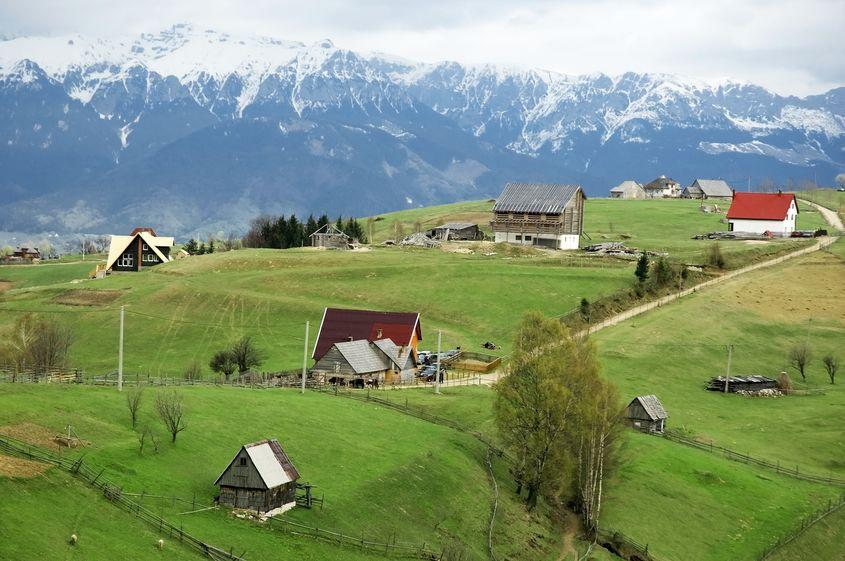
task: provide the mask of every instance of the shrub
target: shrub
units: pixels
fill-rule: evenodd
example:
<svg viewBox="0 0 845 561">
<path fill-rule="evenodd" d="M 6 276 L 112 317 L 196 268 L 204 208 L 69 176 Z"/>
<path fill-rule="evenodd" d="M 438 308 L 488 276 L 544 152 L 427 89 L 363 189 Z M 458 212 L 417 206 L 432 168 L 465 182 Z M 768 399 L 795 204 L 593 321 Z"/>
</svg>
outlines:
<svg viewBox="0 0 845 561">
<path fill-rule="evenodd" d="M 726 261 L 721 251 L 720 245 L 717 243 L 712 243 L 707 249 L 705 255 L 705 264 L 720 269 L 724 269 L 726 265 Z"/>
<path fill-rule="evenodd" d="M 190 381 L 198 380 L 201 376 L 201 364 L 196 360 L 194 360 L 184 369 L 183 374 L 184 379 Z"/>
</svg>

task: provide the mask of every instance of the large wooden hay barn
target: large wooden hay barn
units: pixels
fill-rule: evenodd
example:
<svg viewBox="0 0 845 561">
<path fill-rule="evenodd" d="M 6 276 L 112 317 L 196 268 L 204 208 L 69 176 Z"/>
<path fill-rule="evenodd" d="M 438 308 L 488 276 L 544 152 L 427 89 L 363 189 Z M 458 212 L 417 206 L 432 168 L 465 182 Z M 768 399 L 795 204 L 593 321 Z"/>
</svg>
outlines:
<svg viewBox="0 0 845 561">
<path fill-rule="evenodd" d="M 585 195 L 579 185 L 508 183 L 492 209 L 493 215 L 492 227 L 496 242 L 541 246 L 556 249 L 578 249 L 582 232 Z"/>
<path fill-rule="evenodd" d="M 319 359 L 311 370 L 312 375 L 334 383 L 346 383 L 356 380 L 363 382 L 371 381 L 383 383 L 412 380 L 416 371 L 417 362 L 413 352 L 409 347 L 400 347 L 388 338 L 371 342 L 363 339 L 336 343 Z"/>
<path fill-rule="evenodd" d="M 333 224 L 327 224 L 322 227 L 313 233 L 310 237 L 312 247 L 319 247 L 335 249 L 348 249 L 351 240 L 350 237 L 340 230 Z"/>
<path fill-rule="evenodd" d="M 655 394 L 635 397 L 626 408 L 625 416 L 628 424 L 634 428 L 646 432 L 651 432 L 662 433 L 665 428 L 665 422 L 669 415 Z"/>
<path fill-rule="evenodd" d="M 231 507 L 265 512 L 284 507 L 296 505 L 297 480 L 301 477 L 276 438 L 243 445 L 228 466 L 214 483 L 220 487 L 219 504 Z"/>
</svg>

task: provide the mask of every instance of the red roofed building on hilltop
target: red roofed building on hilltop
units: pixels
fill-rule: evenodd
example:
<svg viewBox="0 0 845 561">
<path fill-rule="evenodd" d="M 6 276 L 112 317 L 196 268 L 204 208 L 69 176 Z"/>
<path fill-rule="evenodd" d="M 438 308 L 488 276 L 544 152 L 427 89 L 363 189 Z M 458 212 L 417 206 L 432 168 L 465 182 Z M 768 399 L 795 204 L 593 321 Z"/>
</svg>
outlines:
<svg viewBox="0 0 845 561">
<path fill-rule="evenodd" d="M 389 338 L 398 348 L 412 350 L 415 356 L 419 342 L 422 338 L 419 313 L 415 312 L 384 312 L 361 310 L 326 308 L 312 355 L 313 360 L 318 361 L 337 343 L 361 340 L 372 342 Z"/>
<path fill-rule="evenodd" d="M 754 233 L 762 234 L 768 232 L 777 235 L 789 236 L 796 228 L 796 219 L 799 212 L 794 194 L 776 193 L 747 193 L 735 192 L 727 216 L 730 231 Z"/>
</svg>

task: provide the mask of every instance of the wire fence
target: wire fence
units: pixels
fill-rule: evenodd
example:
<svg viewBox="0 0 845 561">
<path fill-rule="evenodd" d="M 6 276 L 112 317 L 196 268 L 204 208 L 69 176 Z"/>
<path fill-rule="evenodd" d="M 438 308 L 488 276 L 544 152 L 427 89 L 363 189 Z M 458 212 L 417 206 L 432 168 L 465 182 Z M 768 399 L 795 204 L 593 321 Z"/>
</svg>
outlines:
<svg viewBox="0 0 845 561">
<path fill-rule="evenodd" d="M 0 450 L 37 461 L 47 463 L 58 467 L 81 479 L 90 485 L 101 490 L 103 494 L 109 501 L 155 528 L 162 535 L 177 539 L 188 547 L 212 559 L 222 561 L 243 561 L 242 555 L 236 555 L 231 551 L 226 551 L 205 542 L 184 531 L 182 526 L 177 527 L 133 500 L 123 493 L 121 488 L 102 477 L 104 470 L 97 471 L 83 462 L 84 458 L 73 459 L 60 457 L 50 452 L 4 435 L 0 435 Z"/>
<path fill-rule="evenodd" d="M 604 548 L 618 556 L 624 559 L 644 561 L 660 561 L 649 550 L 648 544 L 643 544 L 617 531 L 600 529 L 596 532 L 595 539 Z"/>
<path fill-rule="evenodd" d="M 722 446 L 716 445 L 712 442 L 703 442 L 674 431 L 669 430 L 660 435 L 669 440 L 702 450 L 723 455 L 727 459 L 759 466 L 796 479 L 830 485 L 845 486 L 845 479 L 836 478 L 831 475 L 825 476 L 800 471 L 797 465 L 792 468 L 783 465 L 779 462 L 773 462 L 729 449 Z"/>
<path fill-rule="evenodd" d="M 768 558 L 780 549 L 793 541 L 801 535 L 812 526 L 826 517 L 841 509 L 845 504 L 845 493 L 836 500 L 829 500 L 827 506 L 808 515 L 802 519 L 799 526 L 780 538 L 777 542 L 766 549 L 759 555 L 758 560 L 762 561 Z"/>
</svg>

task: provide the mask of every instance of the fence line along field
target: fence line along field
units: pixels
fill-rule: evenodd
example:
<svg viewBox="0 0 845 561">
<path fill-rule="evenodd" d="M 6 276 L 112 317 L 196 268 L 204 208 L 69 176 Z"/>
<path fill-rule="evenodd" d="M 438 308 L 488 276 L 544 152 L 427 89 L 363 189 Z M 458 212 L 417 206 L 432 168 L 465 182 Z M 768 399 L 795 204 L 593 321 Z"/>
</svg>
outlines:
<svg viewBox="0 0 845 561">
<path fill-rule="evenodd" d="M 301 474 L 325 500 L 322 509 L 296 509 L 284 515 L 294 522 L 385 543 L 391 541 L 425 544 L 439 552 L 450 547 L 461 549 L 468 560 L 486 559 L 486 532 L 491 494 L 485 462 L 486 447 L 474 437 L 384 408 L 312 392 L 303 395 L 292 389 L 261 390 L 205 387 L 179 388 L 185 402 L 187 428 L 172 445 L 152 406 L 158 388 L 146 389 L 138 427 L 150 427 L 161 440 L 157 454 L 149 445 L 139 454 L 138 432 L 132 431 L 125 396 L 114 389 L 81 385 L 5 384 L 0 432 L 45 445 L 43 434 L 58 433 L 69 423 L 87 446 L 63 451 L 64 455 L 84 456 L 87 464 L 105 468 L 104 476 L 130 493 L 184 497 L 202 504 L 210 503 L 217 491 L 214 482 L 241 444 L 277 435 Z M 272 558 L 283 553 L 296 556 L 307 548 L 311 559 L 334 559 L 339 554 L 332 545 L 317 546 L 311 538 L 266 540 L 267 529 L 233 517 L 225 510 L 209 510 L 181 517 L 177 514 L 191 508 L 179 503 L 173 508 L 165 501 L 157 506 L 172 524 L 175 516 L 184 521 L 185 531 L 218 545 L 248 551 L 252 559 Z M 552 559 L 557 538 L 556 526 L 544 511 L 526 518 L 516 497 L 500 497 L 500 516 L 508 522 L 497 527 L 497 547 L 514 559 Z M 525 550 L 523 537 L 533 535 L 535 546 Z M 498 478 L 507 478 L 507 467 L 497 465 Z M 14 483 L 0 478 L 0 493 Z M 11 513 L 0 503 L 0 512 L 6 519 Z"/>
</svg>

